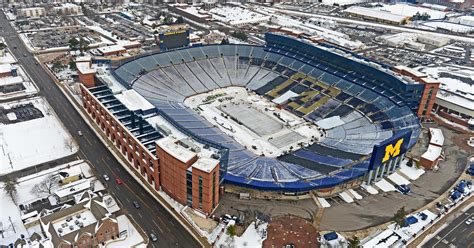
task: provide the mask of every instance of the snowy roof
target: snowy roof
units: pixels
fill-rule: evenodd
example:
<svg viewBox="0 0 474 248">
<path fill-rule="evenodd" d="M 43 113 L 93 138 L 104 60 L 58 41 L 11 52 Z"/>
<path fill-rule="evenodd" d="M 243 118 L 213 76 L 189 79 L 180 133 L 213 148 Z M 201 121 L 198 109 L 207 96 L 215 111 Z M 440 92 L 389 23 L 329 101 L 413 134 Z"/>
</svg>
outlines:
<svg viewBox="0 0 474 248">
<path fill-rule="evenodd" d="M 18 76 L 14 77 L 1 77 L 0 80 L 0 86 L 8 85 L 13 84 L 15 84 L 23 82 L 23 78 L 21 76 Z"/>
<path fill-rule="evenodd" d="M 6 73 L 11 71 L 12 67 L 10 64 L 0 64 L 0 73 Z"/>
<path fill-rule="evenodd" d="M 177 140 L 171 137 L 166 137 L 161 139 L 156 142 L 159 147 L 163 149 L 163 150 L 177 159 L 184 163 L 186 163 L 196 156 L 196 153 L 195 153 L 176 143 L 178 141 Z"/>
<path fill-rule="evenodd" d="M 152 104 L 145 99 L 142 95 L 138 94 L 135 90 L 132 89 L 121 92 L 120 94 L 116 94 L 115 97 L 130 110 L 134 111 L 137 110 L 147 110 L 155 108 Z"/>
<path fill-rule="evenodd" d="M 90 62 L 77 62 L 76 65 L 77 68 L 80 73 L 83 74 L 95 73 L 95 69 L 90 68 L 89 63 Z"/>
<path fill-rule="evenodd" d="M 442 148 L 438 146 L 432 145 L 430 144 L 428 147 L 428 149 L 421 157 L 430 161 L 434 161 L 440 157 L 441 156 Z"/>
<path fill-rule="evenodd" d="M 354 6 L 343 11 L 345 12 L 358 15 L 361 15 L 374 18 L 388 20 L 388 21 L 397 22 L 401 22 L 406 19 L 406 16 L 397 14 L 390 13 L 388 12 L 370 8 Z"/>
<path fill-rule="evenodd" d="M 211 158 L 201 157 L 192 165 L 192 167 L 197 169 L 208 173 L 212 171 L 219 163 L 219 161 Z"/>
<path fill-rule="evenodd" d="M 66 196 L 78 193 L 90 188 L 91 184 L 91 182 L 87 179 L 82 179 L 75 182 L 73 182 L 64 186 L 60 189 L 54 192 L 54 194 L 61 198 Z"/>
<path fill-rule="evenodd" d="M 85 211 L 73 213 L 73 214 L 66 216 L 58 220 L 53 222 L 53 227 L 57 234 L 61 237 L 85 227 L 97 222 L 97 220 L 94 215 L 90 210 L 85 210 Z"/>
<path fill-rule="evenodd" d="M 101 52 L 103 54 L 117 52 L 124 51 L 126 50 L 123 46 L 119 45 L 112 45 L 110 46 L 106 46 L 97 48 L 99 52 Z"/>
<path fill-rule="evenodd" d="M 444 143 L 444 137 L 441 129 L 435 128 L 429 128 L 430 132 L 430 136 L 431 136 L 430 140 L 430 144 L 437 145 L 442 147 Z"/>
<path fill-rule="evenodd" d="M 299 95 L 299 94 L 296 93 L 290 90 L 286 92 L 282 95 L 272 100 L 272 102 L 277 103 L 275 104 L 280 104 L 284 102 L 293 97 L 295 97 Z"/>
<path fill-rule="evenodd" d="M 400 3 L 399 4 L 395 4 L 385 5 L 381 9 L 381 10 L 391 12 L 389 13 L 400 15 L 407 17 L 411 17 L 417 14 L 417 13 L 422 14 L 426 13 L 431 17 L 428 19 L 441 19 L 445 17 L 447 13 L 440 11 L 431 9 L 412 5 L 408 4 Z"/>
</svg>

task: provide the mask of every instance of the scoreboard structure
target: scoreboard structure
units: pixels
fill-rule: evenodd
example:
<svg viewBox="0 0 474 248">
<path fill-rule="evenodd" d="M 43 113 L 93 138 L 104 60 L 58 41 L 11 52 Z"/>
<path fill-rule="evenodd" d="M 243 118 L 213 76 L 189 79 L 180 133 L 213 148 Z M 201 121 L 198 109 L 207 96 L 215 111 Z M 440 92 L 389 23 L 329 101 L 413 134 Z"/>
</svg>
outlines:
<svg viewBox="0 0 474 248">
<path fill-rule="evenodd" d="M 190 42 L 189 35 L 190 33 L 188 25 L 172 25 L 174 26 L 169 26 L 165 31 L 159 32 L 158 37 L 159 46 L 161 51 L 166 51 L 189 46 Z"/>
</svg>

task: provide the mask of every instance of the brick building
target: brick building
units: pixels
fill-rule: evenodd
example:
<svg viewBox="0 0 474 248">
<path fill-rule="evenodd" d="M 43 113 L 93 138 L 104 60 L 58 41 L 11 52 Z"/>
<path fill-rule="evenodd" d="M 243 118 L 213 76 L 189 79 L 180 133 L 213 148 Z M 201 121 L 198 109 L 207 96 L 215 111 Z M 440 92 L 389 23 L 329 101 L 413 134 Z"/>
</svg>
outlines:
<svg viewBox="0 0 474 248">
<path fill-rule="evenodd" d="M 420 118 L 430 118 L 432 110 L 436 100 L 436 96 L 440 86 L 440 82 L 424 74 L 412 69 L 405 66 L 397 66 L 392 69 L 402 75 L 412 78 L 415 82 L 423 84 L 424 86 L 419 106 L 417 112 L 417 116 Z"/>
<path fill-rule="evenodd" d="M 104 244 L 108 241 L 119 237 L 119 230 L 118 223 L 114 214 L 110 213 L 105 204 L 100 197 L 92 196 L 87 193 L 81 197 L 84 197 L 82 202 L 74 205 L 70 207 L 40 218 L 40 225 L 44 233 L 51 241 L 54 247 L 65 248 L 70 248 L 75 247 L 79 248 L 96 247 Z"/>
<path fill-rule="evenodd" d="M 205 154 L 218 154 L 216 150 L 199 143 L 175 129 L 158 114 L 153 112 L 155 108 L 147 109 L 147 105 L 142 103 L 139 108 L 135 108 L 126 101 L 136 103 L 142 101 L 136 95 L 132 101 L 129 94 L 113 95 L 110 89 L 105 85 L 89 88 L 81 84 L 81 90 L 83 105 L 89 115 L 113 143 L 123 156 L 127 158 L 128 164 L 142 175 L 142 181 L 150 185 L 156 190 L 161 189 L 181 204 L 189 206 L 209 214 L 216 208 L 219 201 L 219 175 L 220 165 L 219 160 L 209 157 Z M 151 116 L 155 119 L 160 119 L 156 123 L 150 124 L 150 119 L 145 119 L 144 116 Z"/>
</svg>

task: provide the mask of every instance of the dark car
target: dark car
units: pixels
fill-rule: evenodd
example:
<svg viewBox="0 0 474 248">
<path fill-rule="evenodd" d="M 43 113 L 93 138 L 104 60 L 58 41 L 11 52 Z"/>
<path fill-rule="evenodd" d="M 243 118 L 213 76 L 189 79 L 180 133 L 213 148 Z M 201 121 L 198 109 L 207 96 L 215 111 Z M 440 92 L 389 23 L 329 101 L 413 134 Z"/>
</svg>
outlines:
<svg viewBox="0 0 474 248">
<path fill-rule="evenodd" d="M 409 193 L 410 192 L 410 188 L 409 186 L 405 184 L 400 184 L 402 185 L 395 185 L 395 188 L 401 193 L 405 195 Z"/>
<path fill-rule="evenodd" d="M 138 209 L 141 207 L 137 201 L 133 201 L 132 203 L 135 208 Z"/>
</svg>

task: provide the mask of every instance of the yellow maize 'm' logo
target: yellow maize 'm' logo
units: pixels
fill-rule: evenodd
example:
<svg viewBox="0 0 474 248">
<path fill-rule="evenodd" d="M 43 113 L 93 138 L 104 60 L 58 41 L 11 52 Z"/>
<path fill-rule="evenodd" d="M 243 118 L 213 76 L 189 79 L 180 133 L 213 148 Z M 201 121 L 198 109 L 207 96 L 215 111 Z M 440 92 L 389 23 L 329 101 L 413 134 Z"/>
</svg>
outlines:
<svg viewBox="0 0 474 248">
<path fill-rule="evenodd" d="M 404 139 L 402 138 L 395 143 L 395 145 L 391 144 L 386 146 L 385 151 L 385 155 L 382 161 L 382 163 L 386 162 L 387 161 L 392 157 L 395 157 L 399 155 L 400 153 L 400 149 Z"/>
</svg>

